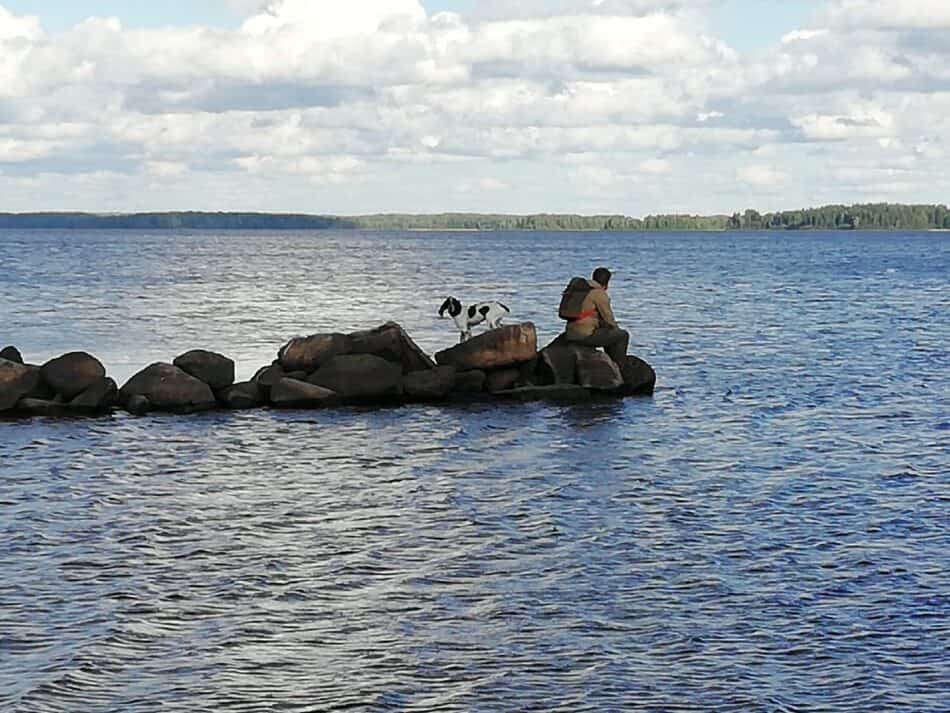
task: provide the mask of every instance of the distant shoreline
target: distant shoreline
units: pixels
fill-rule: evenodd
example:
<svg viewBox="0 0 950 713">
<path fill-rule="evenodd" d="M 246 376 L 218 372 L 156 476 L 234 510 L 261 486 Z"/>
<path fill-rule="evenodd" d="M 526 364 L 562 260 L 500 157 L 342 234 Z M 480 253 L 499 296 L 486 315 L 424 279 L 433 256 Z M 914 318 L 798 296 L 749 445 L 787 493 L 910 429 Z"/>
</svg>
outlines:
<svg viewBox="0 0 950 713">
<path fill-rule="evenodd" d="M 268 230 L 272 231 L 343 230 L 434 232 L 527 231 L 646 232 L 694 231 L 699 232 L 750 231 L 917 231 L 950 232 L 950 209 L 941 204 L 882 204 L 830 205 L 799 210 L 764 213 L 749 209 L 742 213 L 703 215 L 682 214 L 650 215 L 640 218 L 621 215 L 591 215 L 540 213 L 524 215 L 469 213 L 398 214 L 394 213 L 351 216 L 249 212 L 204 212 L 200 211 L 123 213 L 45 212 L 21 213 L 0 213 L 0 229 L 135 230 Z"/>
</svg>

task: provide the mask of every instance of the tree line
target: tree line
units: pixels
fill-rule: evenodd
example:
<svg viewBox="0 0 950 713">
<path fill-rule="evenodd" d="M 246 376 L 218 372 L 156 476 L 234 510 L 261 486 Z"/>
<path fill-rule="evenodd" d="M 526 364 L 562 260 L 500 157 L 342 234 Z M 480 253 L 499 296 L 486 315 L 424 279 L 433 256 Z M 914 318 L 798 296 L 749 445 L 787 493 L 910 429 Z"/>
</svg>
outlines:
<svg viewBox="0 0 950 713">
<path fill-rule="evenodd" d="M 641 218 L 618 215 L 539 214 L 519 215 L 463 213 L 413 214 L 379 214 L 349 217 L 325 215 L 224 212 L 166 212 L 123 214 L 63 213 L 0 213 L 0 229 L 124 229 L 147 230 L 187 229 L 200 230 L 312 230 L 337 229 L 394 230 L 625 231 L 817 230 L 911 230 L 950 229 L 950 211 L 945 204 L 878 204 L 831 205 L 801 210 L 761 213 L 752 209 L 740 213 L 704 216 L 687 214 L 651 215 Z"/>
</svg>

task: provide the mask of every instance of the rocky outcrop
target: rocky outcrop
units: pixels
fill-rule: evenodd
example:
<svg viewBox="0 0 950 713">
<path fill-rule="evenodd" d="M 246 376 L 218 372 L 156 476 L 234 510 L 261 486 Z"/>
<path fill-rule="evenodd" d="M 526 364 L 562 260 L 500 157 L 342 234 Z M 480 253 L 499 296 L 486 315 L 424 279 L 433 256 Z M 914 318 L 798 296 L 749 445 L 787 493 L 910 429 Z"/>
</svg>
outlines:
<svg viewBox="0 0 950 713">
<path fill-rule="evenodd" d="M 24 362 L 22 355 L 16 347 L 12 346 L 8 346 L 0 350 L 0 358 L 9 361 L 19 364 L 23 364 Z"/>
<path fill-rule="evenodd" d="M 242 383 L 234 384 L 216 392 L 219 403 L 226 408 L 233 410 L 241 410 L 257 408 L 262 405 L 265 401 L 262 397 L 260 388 L 256 382 L 243 382 Z"/>
<path fill-rule="evenodd" d="M 68 403 L 69 410 L 85 413 L 98 413 L 110 410 L 118 403 L 118 390 L 116 382 L 112 378 L 104 377 L 97 382 L 91 385 L 84 391 Z"/>
<path fill-rule="evenodd" d="M 614 391 L 620 388 L 624 382 L 619 367 L 603 352 L 591 347 L 574 347 L 576 358 L 575 383 L 585 388 L 606 392 Z"/>
<path fill-rule="evenodd" d="M 487 377 L 485 372 L 480 370 L 468 370 L 470 371 L 459 372 L 456 374 L 455 383 L 452 390 L 454 393 L 465 394 L 476 394 L 484 392 Z"/>
<path fill-rule="evenodd" d="M 307 373 L 311 373 L 330 361 L 336 356 L 348 354 L 352 347 L 352 341 L 345 334 L 318 334 L 307 337 L 302 337 L 293 339 L 283 346 L 278 353 L 278 362 L 285 372 L 301 371 Z"/>
<path fill-rule="evenodd" d="M 41 376 L 43 380 L 55 393 L 59 394 L 67 401 L 73 399 L 101 380 L 106 377 L 106 370 L 100 361 L 88 353 L 82 352 L 71 352 L 48 362 L 41 367 Z"/>
<path fill-rule="evenodd" d="M 404 393 L 409 400 L 416 401 L 441 401 L 446 399 L 452 391 L 456 382 L 456 371 L 454 367 L 438 367 L 436 368 L 412 372 L 404 377 Z"/>
<path fill-rule="evenodd" d="M 492 370 L 516 365 L 530 361 L 536 357 L 537 349 L 537 338 L 535 326 L 531 323 L 503 327 L 486 332 L 436 354 L 436 361 L 439 365 L 454 366 L 460 371 L 471 370 Z"/>
<path fill-rule="evenodd" d="M 316 408 L 329 405 L 337 401 L 337 394 L 331 390 L 312 384 L 294 379 L 284 378 L 272 387 L 270 400 L 274 406 L 282 408 Z"/>
<path fill-rule="evenodd" d="M 403 378 L 401 366 L 374 355 L 364 354 L 339 356 L 335 357 L 309 377 L 308 382 L 325 388 L 334 392 L 347 402 L 372 402 L 391 401 L 399 398 L 403 392 Z"/>
<path fill-rule="evenodd" d="M 173 361 L 173 365 L 178 367 L 188 374 L 204 382 L 214 391 L 226 388 L 234 383 L 235 373 L 235 362 L 229 358 L 213 352 L 198 349 L 187 352 L 179 356 Z"/>
<path fill-rule="evenodd" d="M 629 355 L 621 367 L 621 371 L 624 383 L 620 390 L 621 395 L 634 396 L 648 396 L 654 393 L 657 376 L 655 370 L 645 361 L 637 356 Z"/>
<path fill-rule="evenodd" d="M 21 399 L 29 395 L 38 385 L 40 381 L 40 369 L 34 368 L 5 359 L 0 359 L 0 412 L 12 410 Z"/>
<path fill-rule="evenodd" d="M 407 374 L 434 369 L 436 364 L 409 336 L 401 326 L 393 322 L 389 322 L 377 328 L 348 335 L 350 342 L 350 354 L 370 354 L 401 365 L 403 374 Z"/>
<path fill-rule="evenodd" d="M 215 407 L 217 403 L 210 387 L 202 381 L 186 373 L 175 365 L 164 363 L 154 363 L 134 376 L 120 389 L 120 402 L 127 405 L 133 397 L 141 396 L 147 399 L 149 410 L 187 413 L 211 409 Z"/>
</svg>

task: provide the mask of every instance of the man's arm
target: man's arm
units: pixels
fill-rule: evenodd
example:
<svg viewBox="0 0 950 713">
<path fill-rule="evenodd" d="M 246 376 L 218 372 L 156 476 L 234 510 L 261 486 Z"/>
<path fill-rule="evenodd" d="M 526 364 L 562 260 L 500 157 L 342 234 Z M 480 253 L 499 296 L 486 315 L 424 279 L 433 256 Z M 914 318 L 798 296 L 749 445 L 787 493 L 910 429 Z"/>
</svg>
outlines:
<svg viewBox="0 0 950 713">
<path fill-rule="evenodd" d="M 603 290 L 599 290 L 594 299 L 594 303 L 602 322 L 611 328 L 620 328 L 615 318 L 611 307 L 609 295 Z"/>
</svg>

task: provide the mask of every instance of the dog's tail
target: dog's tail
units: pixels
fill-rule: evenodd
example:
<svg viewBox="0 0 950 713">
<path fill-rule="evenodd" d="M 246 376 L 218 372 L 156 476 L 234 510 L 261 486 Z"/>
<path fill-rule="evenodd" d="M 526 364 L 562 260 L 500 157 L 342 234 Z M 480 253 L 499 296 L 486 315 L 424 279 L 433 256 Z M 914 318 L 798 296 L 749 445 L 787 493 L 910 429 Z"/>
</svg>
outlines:
<svg viewBox="0 0 950 713">
<path fill-rule="evenodd" d="M 506 312 L 511 313 L 511 311 L 505 304 L 498 302 L 499 306 L 506 311 Z"/>
</svg>

